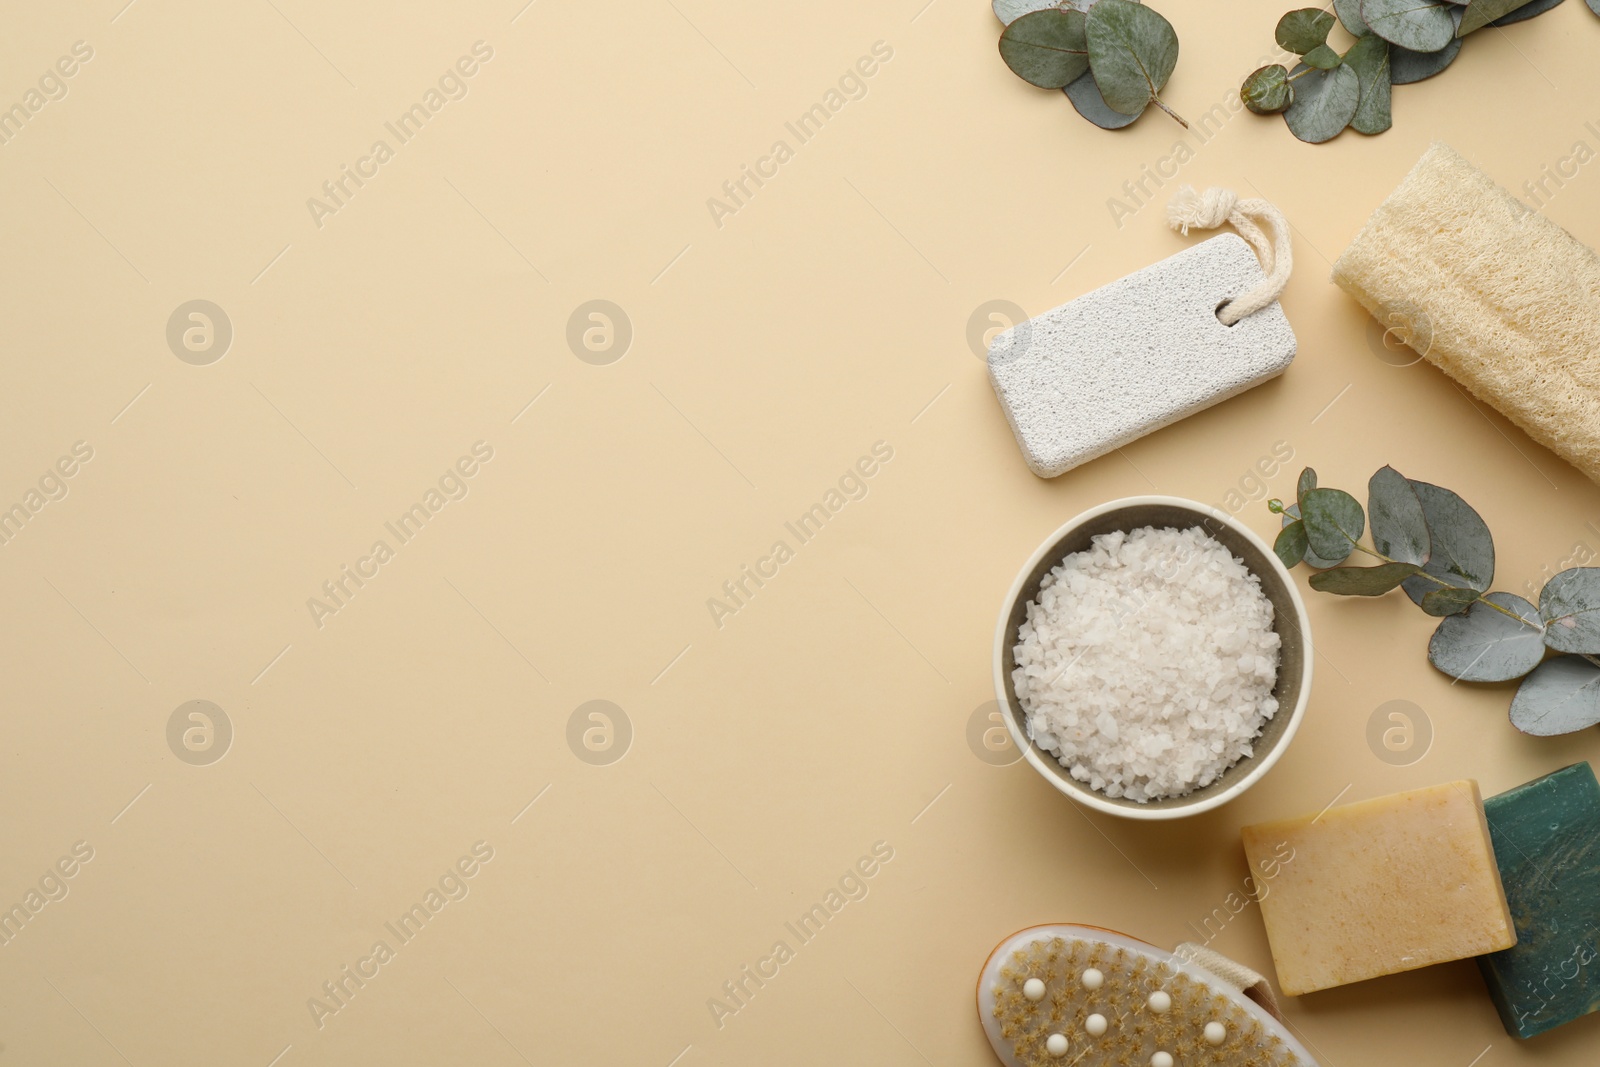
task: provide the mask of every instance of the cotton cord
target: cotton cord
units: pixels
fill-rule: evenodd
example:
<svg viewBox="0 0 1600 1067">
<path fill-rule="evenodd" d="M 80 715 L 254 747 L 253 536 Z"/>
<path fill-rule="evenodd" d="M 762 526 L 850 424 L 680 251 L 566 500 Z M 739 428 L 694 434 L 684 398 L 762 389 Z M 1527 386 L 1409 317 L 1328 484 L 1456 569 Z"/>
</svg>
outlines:
<svg viewBox="0 0 1600 1067">
<path fill-rule="evenodd" d="M 1168 221 L 1171 228 L 1187 236 L 1190 227 L 1209 231 L 1229 222 L 1255 250 L 1267 277 L 1253 289 L 1227 302 L 1217 313 L 1220 320 L 1229 326 L 1274 302 L 1286 287 L 1292 268 L 1292 253 L 1288 223 L 1282 213 L 1267 200 L 1256 198 L 1240 200 L 1232 190 L 1212 186 L 1201 193 L 1185 184 L 1172 198 L 1168 206 Z M 1258 225 L 1258 220 L 1270 229 L 1271 237 Z"/>
<path fill-rule="evenodd" d="M 1269 981 L 1265 977 L 1249 968 L 1230 959 L 1203 945 L 1186 942 L 1175 947 L 1174 955 L 1200 966 L 1257 1003 L 1276 1019 L 1284 1021 L 1276 996 Z"/>
</svg>

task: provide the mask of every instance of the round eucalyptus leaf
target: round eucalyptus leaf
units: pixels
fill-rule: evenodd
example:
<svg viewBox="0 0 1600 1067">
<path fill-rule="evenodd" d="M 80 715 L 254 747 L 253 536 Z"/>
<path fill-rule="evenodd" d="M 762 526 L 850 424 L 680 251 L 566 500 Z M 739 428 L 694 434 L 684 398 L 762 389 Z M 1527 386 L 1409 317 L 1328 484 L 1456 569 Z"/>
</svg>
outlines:
<svg viewBox="0 0 1600 1067">
<path fill-rule="evenodd" d="M 1447 0 L 1361 0 L 1361 14 L 1371 31 L 1391 43 L 1419 52 L 1434 52 L 1446 47 L 1456 31 Z"/>
<path fill-rule="evenodd" d="M 1544 655 L 1544 628 L 1537 609 L 1529 601 L 1510 593 L 1492 592 L 1463 613 L 1444 618 L 1430 640 L 1428 655 L 1430 663 L 1442 672 L 1460 680 L 1474 682 L 1501 682 L 1520 677 L 1538 666 Z"/>
<path fill-rule="evenodd" d="M 1511 13 L 1516 10 L 1529 4 L 1530 0 L 1472 0 L 1465 8 L 1461 22 L 1457 29 L 1457 36 L 1462 37 Z"/>
<path fill-rule="evenodd" d="M 1340 21 L 1351 35 L 1358 38 L 1369 33 L 1370 29 L 1361 16 L 1361 0 L 1334 0 L 1334 9 Z"/>
<path fill-rule="evenodd" d="M 1600 567 L 1576 567 L 1559 572 L 1545 584 L 1541 593 L 1539 609 L 1546 625 L 1545 643 L 1559 652 L 1600 654 Z"/>
<path fill-rule="evenodd" d="M 1038 0 L 991 0 L 994 12 L 1003 25 L 1008 25 L 1023 15 L 1035 11 L 1059 8 L 1065 10 L 1075 10 L 1087 13 L 1097 0 Z M 1137 4 L 1143 0 L 1131 0 Z"/>
<path fill-rule="evenodd" d="M 1600 723 L 1600 668 L 1579 656 L 1558 656 L 1539 665 L 1519 687 L 1510 707 L 1510 720 L 1519 731 L 1536 736 L 1552 736 L 1574 732 Z"/>
<path fill-rule="evenodd" d="M 1314 568 L 1323 569 L 1337 567 L 1344 559 L 1327 560 L 1317 556 L 1310 550 L 1309 544 L 1302 561 Z M 1285 507 L 1281 524 L 1285 527 L 1301 519 L 1301 512 L 1298 503 Z M 1310 473 L 1312 484 L 1309 488 L 1314 488 L 1315 472 L 1307 468 L 1301 478 L 1305 478 L 1305 473 Z"/>
<path fill-rule="evenodd" d="M 1355 115 L 1359 102 L 1359 77 L 1349 66 L 1342 64 L 1330 71 L 1315 71 L 1301 64 L 1295 68 L 1295 100 L 1284 113 L 1286 122 L 1294 136 L 1303 141 L 1314 144 L 1326 142 L 1339 134 Z"/>
<path fill-rule="evenodd" d="M 1145 108 L 1141 106 L 1138 112 L 1130 115 L 1118 112 L 1105 103 L 1092 72 L 1084 74 L 1063 89 L 1069 100 L 1080 115 L 1102 129 L 1113 130 L 1125 127 L 1135 121 Z"/>
<path fill-rule="evenodd" d="M 1301 521 L 1291 521 L 1281 529 L 1274 543 L 1274 552 L 1286 568 L 1293 568 L 1303 561 L 1308 543 L 1304 525 Z"/>
<path fill-rule="evenodd" d="M 1304 8 L 1288 12 L 1279 20 L 1275 32 L 1275 41 L 1286 51 L 1302 56 L 1325 43 L 1334 23 L 1334 16 L 1327 11 L 1316 8 Z"/>
<path fill-rule="evenodd" d="M 1411 479 L 1411 484 L 1421 502 L 1429 531 L 1431 550 L 1424 571 L 1449 585 L 1487 591 L 1493 579 L 1495 567 L 1495 556 L 1492 536 L 1480 515 L 1454 492 L 1428 483 Z M 1440 587 L 1439 583 L 1419 577 L 1407 581 L 1403 587 L 1414 602 L 1420 604 L 1426 594 Z"/>
<path fill-rule="evenodd" d="M 1420 605 L 1425 614 L 1437 617 L 1443 617 L 1459 613 L 1477 601 L 1482 595 L 1478 590 L 1458 587 L 1437 587 L 1422 597 Z"/>
<path fill-rule="evenodd" d="M 1037 11 L 1058 8 L 1058 0 L 992 0 L 992 7 L 995 14 L 1002 24 L 1009 26 L 1013 22 L 1024 15 Z"/>
<path fill-rule="evenodd" d="M 1489 26 L 1509 26 L 1514 22 L 1520 22 L 1540 16 L 1561 3 L 1563 0 L 1532 0 L 1509 14 L 1502 14 L 1501 18 L 1495 19 Z"/>
<path fill-rule="evenodd" d="M 1440 72 L 1451 64 L 1459 54 L 1463 43 L 1461 37 L 1453 36 L 1449 44 L 1439 51 L 1430 53 L 1417 52 L 1391 45 L 1390 52 L 1390 74 L 1391 84 L 1407 84 L 1424 80 Z M 1454 23 L 1458 30 L 1466 7 L 1462 6 L 1451 6 L 1450 13 Z"/>
<path fill-rule="evenodd" d="M 1365 516 L 1360 504 L 1349 494 L 1341 490 L 1325 488 L 1317 488 L 1308 491 L 1300 501 L 1301 512 L 1306 528 L 1310 550 L 1322 558 L 1344 560 L 1359 540 L 1365 528 Z"/>
<path fill-rule="evenodd" d="M 1409 481 L 1390 466 L 1384 466 L 1369 479 L 1368 514 L 1374 547 L 1383 555 L 1400 562 L 1425 564 L 1429 558 L 1431 543 L 1425 515 L 1419 497 Z M 1380 46 L 1387 47 L 1380 39 L 1369 37 L 1362 40 L 1376 40 Z"/>
<path fill-rule="evenodd" d="M 1297 481 L 1297 501 L 1304 496 L 1306 492 L 1317 487 L 1317 474 L 1313 468 L 1307 467 L 1301 471 Z"/>
<path fill-rule="evenodd" d="M 1328 70 L 1336 67 L 1344 60 L 1335 50 L 1325 44 L 1317 47 L 1305 54 L 1303 61 L 1306 65 L 1319 70 Z"/>
<path fill-rule="evenodd" d="M 1338 567 L 1311 575 L 1309 585 L 1316 591 L 1349 596 L 1380 596 L 1396 588 L 1407 578 L 1419 572 L 1420 566 L 1410 563 L 1386 563 L 1373 567 Z"/>
<path fill-rule="evenodd" d="M 1374 33 L 1359 39 L 1347 52 L 1343 60 L 1357 73 L 1359 80 L 1359 97 L 1357 110 L 1350 124 L 1360 134 L 1373 135 L 1384 132 L 1392 126 L 1392 87 L 1390 67 L 1390 45 Z"/>
<path fill-rule="evenodd" d="M 1293 87 L 1287 83 L 1288 70 L 1281 65 L 1274 64 L 1260 68 L 1247 77 L 1241 89 L 1241 98 L 1248 109 L 1257 114 L 1273 114 L 1285 110 L 1293 101 Z"/>
<path fill-rule="evenodd" d="M 1087 40 L 1092 72 L 1105 103 L 1123 114 L 1137 112 L 1158 99 L 1177 62 L 1179 50 L 1178 40 L 1171 23 L 1153 9 L 1125 0 L 1097 0 L 1087 17 Z"/>
<path fill-rule="evenodd" d="M 1600 15 L 1600 0 L 1586 0 L 1587 5 L 1596 15 Z M 1554 3 L 1560 3 L 1562 0 L 1554 0 Z"/>
<path fill-rule="evenodd" d="M 1050 9 L 1030 13 L 1020 17 L 1007 26 L 999 41 L 1000 54 L 1010 69 L 1025 81 L 1040 88 L 1060 89 L 1085 73 L 1089 64 L 1085 33 L 1086 16 L 1082 12 Z"/>
</svg>

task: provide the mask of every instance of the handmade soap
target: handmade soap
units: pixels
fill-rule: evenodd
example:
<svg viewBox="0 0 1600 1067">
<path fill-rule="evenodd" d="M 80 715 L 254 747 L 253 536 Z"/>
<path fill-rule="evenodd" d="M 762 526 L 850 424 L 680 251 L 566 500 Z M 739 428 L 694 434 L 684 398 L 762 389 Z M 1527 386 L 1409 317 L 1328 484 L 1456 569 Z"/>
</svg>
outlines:
<svg viewBox="0 0 1600 1067">
<path fill-rule="evenodd" d="M 1478 962 L 1507 1031 L 1515 1037 L 1529 1038 L 1600 1008 L 1600 862 L 1600 786 L 1589 764 L 1581 762 L 1484 801 L 1493 845 L 1518 938 L 1517 946 L 1479 958 Z"/>
<path fill-rule="evenodd" d="M 1252 871 L 1277 872 L 1262 884 L 1260 906 L 1283 992 L 1296 995 L 1512 947 L 1516 940 L 1476 781 L 1464 780 L 1327 809 L 1318 815 L 1245 827 L 1242 838 Z"/>
</svg>

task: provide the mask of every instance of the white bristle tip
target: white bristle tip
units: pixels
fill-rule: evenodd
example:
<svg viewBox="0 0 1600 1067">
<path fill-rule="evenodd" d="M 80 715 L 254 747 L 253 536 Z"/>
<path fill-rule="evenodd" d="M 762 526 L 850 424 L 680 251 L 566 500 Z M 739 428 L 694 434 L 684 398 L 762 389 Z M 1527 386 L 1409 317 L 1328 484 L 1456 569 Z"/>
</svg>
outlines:
<svg viewBox="0 0 1600 1067">
<path fill-rule="evenodd" d="M 1171 1054 L 1165 1051 L 1158 1051 L 1152 1057 L 1150 1062 L 1152 1067 L 1173 1067 L 1174 1060 Z"/>
<path fill-rule="evenodd" d="M 1213 1046 L 1219 1046 L 1226 1040 L 1227 1032 L 1225 1025 L 1218 1021 L 1211 1021 L 1206 1024 L 1203 1031 L 1206 1042 Z"/>
<path fill-rule="evenodd" d="M 1069 1044 L 1067 1037 L 1060 1033 L 1051 1033 L 1046 1040 L 1046 1048 L 1050 1055 L 1057 1057 L 1065 1055 L 1068 1050 Z"/>
<path fill-rule="evenodd" d="M 1172 1001 L 1170 995 L 1164 991 L 1158 990 L 1149 996 L 1147 1003 L 1151 1011 L 1160 1014 L 1170 1010 Z"/>
<path fill-rule="evenodd" d="M 1081 983 L 1084 988 L 1090 990 L 1098 990 L 1104 984 L 1104 975 L 1100 970 L 1093 968 L 1089 968 L 1082 973 L 1081 978 Z"/>
<path fill-rule="evenodd" d="M 1038 978 L 1031 978 L 1026 980 L 1023 986 L 1023 993 L 1028 1000 L 1036 1002 L 1042 1000 L 1046 992 L 1046 984 Z"/>
<path fill-rule="evenodd" d="M 1085 1030 L 1092 1036 L 1099 1037 L 1106 1032 L 1108 1025 L 1106 1018 L 1100 1014 L 1096 1013 L 1090 1015 L 1085 1021 Z"/>
</svg>

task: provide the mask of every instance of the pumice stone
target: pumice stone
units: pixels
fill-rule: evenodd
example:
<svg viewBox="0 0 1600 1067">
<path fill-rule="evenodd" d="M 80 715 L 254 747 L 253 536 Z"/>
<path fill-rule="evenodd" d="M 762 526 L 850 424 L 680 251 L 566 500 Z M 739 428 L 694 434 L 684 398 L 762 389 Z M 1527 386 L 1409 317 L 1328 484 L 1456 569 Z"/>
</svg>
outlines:
<svg viewBox="0 0 1600 1067">
<path fill-rule="evenodd" d="M 1255 254 L 1242 238 L 1227 232 L 1001 332 L 992 339 L 988 353 L 989 378 L 1030 470 L 1042 477 L 1053 477 L 1281 374 L 1296 356 L 1296 338 L 1277 301 L 1227 327 L 1215 314 L 1222 304 L 1261 285 L 1266 277 Z"/>
</svg>

